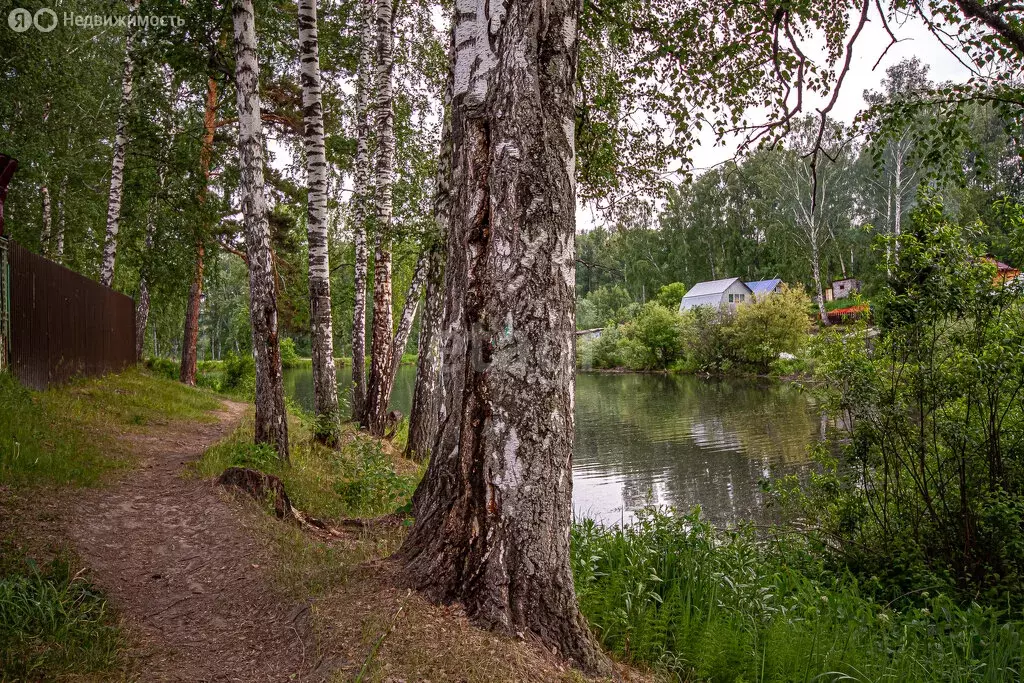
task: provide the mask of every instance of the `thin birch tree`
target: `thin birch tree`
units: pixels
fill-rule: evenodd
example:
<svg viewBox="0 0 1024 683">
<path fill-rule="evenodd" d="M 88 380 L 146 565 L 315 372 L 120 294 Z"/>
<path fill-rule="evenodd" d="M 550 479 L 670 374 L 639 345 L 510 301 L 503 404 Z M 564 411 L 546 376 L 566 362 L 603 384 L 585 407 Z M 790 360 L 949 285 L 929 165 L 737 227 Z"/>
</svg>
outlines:
<svg viewBox="0 0 1024 683">
<path fill-rule="evenodd" d="M 238 138 L 241 185 L 241 204 L 244 221 L 250 300 L 250 319 L 256 375 L 256 395 L 255 442 L 272 444 L 281 459 L 287 461 L 289 452 L 287 419 L 284 398 L 281 357 L 279 343 L 276 292 L 273 274 L 264 180 L 264 144 L 262 127 L 255 22 L 252 0 L 233 0 L 232 9 L 234 36 L 236 94 L 238 117 Z"/>
<path fill-rule="evenodd" d="M 383 436 L 385 431 L 393 357 L 392 278 L 391 228 L 393 208 L 394 161 L 395 151 L 393 86 L 394 36 L 393 0 L 376 0 L 376 27 L 375 126 L 376 130 L 375 189 L 373 315 L 370 377 L 363 423 L 374 436 Z"/>
<path fill-rule="evenodd" d="M 370 127 L 370 95 L 373 89 L 372 71 L 374 55 L 376 17 L 375 0 L 361 0 L 359 4 L 361 27 L 360 37 L 361 46 L 357 71 L 356 100 L 356 120 L 357 146 L 352 213 L 354 237 L 354 300 L 352 342 L 352 407 L 353 419 L 361 423 L 364 419 L 367 393 L 365 361 L 366 351 L 366 310 L 368 265 L 367 222 L 373 189 L 371 180 Z"/>
<path fill-rule="evenodd" d="M 124 171 L 127 142 L 127 120 L 132 100 L 133 86 L 133 27 L 129 26 L 126 31 L 125 50 L 119 111 L 114 142 L 103 253 L 100 274 L 100 283 L 108 287 L 112 286 L 113 282 L 124 185 Z M 138 14 L 139 0 L 128 0 L 129 15 L 132 19 Z"/>
<path fill-rule="evenodd" d="M 338 436 L 338 407 L 337 380 L 334 362 L 327 219 L 327 164 L 325 151 L 317 20 L 317 0 L 298 0 L 298 22 L 300 57 L 300 79 L 303 93 L 304 133 L 308 192 L 307 207 L 307 225 L 312 363 L 314 391 L 314 409 L 317 420 L 316 437 L 321 440 L 331 442 Z"/>
</svg>

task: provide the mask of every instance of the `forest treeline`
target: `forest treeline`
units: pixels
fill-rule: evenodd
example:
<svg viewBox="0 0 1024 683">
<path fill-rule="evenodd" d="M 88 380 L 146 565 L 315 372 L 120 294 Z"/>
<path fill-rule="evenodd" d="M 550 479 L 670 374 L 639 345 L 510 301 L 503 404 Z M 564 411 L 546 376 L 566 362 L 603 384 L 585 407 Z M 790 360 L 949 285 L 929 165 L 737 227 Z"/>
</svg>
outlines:
<svg viewBox="0 0 1024 683">
<path fill-rule="evenodd" d="M 946 210 L 959 224 L 980 226 L 972 240 L 1001 261 L 1012 261 L 1012 233 L 991 207 L 1002 197 L 1020 197 L 1024 187 L 1024 168 L 1021 161 L 1021 119 L 990 103 L 973 103 L 951 118 L 943 102 L 907 108 L 909 103 L 925 100 L 934 89 L 949 87 L 929 80 L 927 67 L 914 57 L 887 68 L 880 90 L 865 92 L 866 107 L 852 126 L 830 121 L 824 142 L 827 152 L 812 175 L 808 155 L 819 125 L 816 117 L 803 118 L 778 145 L 724 164 L 669 187 L 662 203 L 630 203 L 613 213 L 613 220 L 577 235 L 578 327 L 582 329 L 603 326 L 614 287 L 624 289 L 633 303 L 654 300 L 659 288 L 678 281 L 690 287 L 701 281 L 738 277 L 747 282 L 778 277 L 817 298 L 835 279 L 860 278 L 869 294 L 881 287 L 892 267 L 898 242 L 876 250 L 877 239 L 901 234 L 921 192 L 941 198 Z"/>
</svg>

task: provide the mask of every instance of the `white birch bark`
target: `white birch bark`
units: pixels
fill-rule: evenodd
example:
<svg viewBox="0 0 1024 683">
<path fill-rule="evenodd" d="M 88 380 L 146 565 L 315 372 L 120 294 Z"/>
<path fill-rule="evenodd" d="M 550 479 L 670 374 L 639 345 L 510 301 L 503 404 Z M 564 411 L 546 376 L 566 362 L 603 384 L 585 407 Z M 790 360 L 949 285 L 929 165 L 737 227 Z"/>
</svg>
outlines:
<svg viewBox="0 0 1024 683">
<path fill-rule="evenodd" d="M 234 33 L 235 71 L 241 187 L 241 206 L 244 219 L 250 294 L 250 316 L 256 372 L 256 396 L 255 443 L 268 443 L 275 447 L 280 458 L 288 461 L 288 431 L 284 397 L 278 331 L 276 292 L 273 277 L 264 180 L 264 147 L 259 90 L 255 22 L 252 0 L 233 0 L 232 9 Z"/>
<path fill-rule="evenodd" d="M 434 214 L 436 232 L 427 248 L 428 254 L 427 278 L 424 311 L 421 318 L 416 377 L 410 413 L 406 457 L 416 460 L 424 460 L 430 456 L 437 431 L 439 406 L 441 398 L 439 373 L 441 366 L 440 342 L 444 294 L 443 283 L 446 248 L 445 244 L 451 212 L 451 178 L 452 166 L 451 117 L 452 83 L 450 78 L 444 100 L 445 107 L 438 161 L 434 202 Z"/>
<path fill-rule="evenodd" d="M 331 305 L 327 215 L 327 164 L 325 150 L 318 40 L 316 0 L 298 0 L 298 24 L 300 55 L 300 80 L 303 92 L 304 132 L 308 192 L 307 213 L 307 227 L 312 355 L 312 368 L 314 388 L 314 408 L 317 419 L 317 437 L 331 442 L 336 436 L 339 428 L 337 378 L 334 363 L 332 309 Z"/>
<path fill-rule="evenodd" d="M 589 673 L 611 673 L 578 609 L 569 562 L 574 424 L 575 155 L 574 116 L 579 6 L 575 0 L 511 0 L 504 4 L 481 0 L 456 0 L 454 79 L 452 115 L 452 207 L 445 278 L 441 427 L 428 469 L 414 499 L 415 522 L 399 554 L 410 583 L 437 601 L 461 601 L 468 615 L 482 625 L 510 634 L 529 634 Z"/>
<path fill-rule="evenodd" d="M 372 192 L 370 142 L 371 135 L 369 98 L 373 87 L 372 69 L 375 40 L 375 0 L 362 0 L 360 4 L 361 35 L 361 48 L 357 70 L 356 108 L 357 148 L 352 216 L 354 233 L 354 299 L 352 353 L 352 411 L 354 420 L 361 422 L 365 420 L 366 397 L 367 392 L 365 363 L 366 349 L 366 313 L 368 265 L 367 220 Z"/>
<path fill-rule="evenodd" d="M 408 289 L 402 315 L 395 333 L 393 344 L 392 362 L 386 388 L 385 403 L 389 402 L 395 379 L 401 363 L 401 359 L 408 342 L 418 307 L 421 293 L 425 282 L 430 259 L 429 251 L 425 249 L 421 254 L 414 268 L 414 273 Z"/>
<path fill-rule="evenodd" d="M 123 191 L 125 157 L 127 144 L 127 119 L 132 99 L 133 85 L 133 57 L 132 52 L 133 30 L 130 26 L 126 31 L 125 46 L 125 56 L 123 68 L 121 97 L 114 143 L 103 254 L 100 272 L 100 283 L 108 287 L 113 284 Z M 138 15 L 139 0 L 128 0 L 129 16 Z"/>
<path fill-rule="evenodd" d="M 394 157 L 395 152 L 393 98 L 393 0 L 376 0 L 377 64 L 375 82 L 375 125 L 377 137 L 375 172 L 375 232 L 373 319 L 370 377 L 364 423 L 374 436 L 383 436 L 385 432 L 389 393 L 388 387 L 393 357 L 392 282 L 391 226 L 393 203 Z"/>
<path fill-rule="evenodd" d="M 54 244 L 53 257 L 55 261 L 62 262 L 64 250 L 65 230 L 65 206 L 67 187 L 67 177 L 65 174 L 62 178 L 57 197 L 57 211 L 56 230 L 54 238 Z"/>
<path fill-rule="evenodd" d="M 48 256 L 50 252 L 50 245 L 52 229 L 52 209 L 50 193 L 47 185 L 41 186 L 42 214 L 41 245 L 41 252 L 44 256 Z"/>
</svg>

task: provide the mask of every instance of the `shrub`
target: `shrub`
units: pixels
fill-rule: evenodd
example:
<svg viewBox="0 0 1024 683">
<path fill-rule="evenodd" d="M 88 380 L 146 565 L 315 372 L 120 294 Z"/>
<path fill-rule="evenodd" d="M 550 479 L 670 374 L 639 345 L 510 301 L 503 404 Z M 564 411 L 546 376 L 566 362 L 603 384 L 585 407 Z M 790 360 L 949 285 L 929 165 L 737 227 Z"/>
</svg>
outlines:
<svg viewBox="0 0 1024 683">
<path fill-rule="evenodd" d="M 178 380 L 180 376 L 180 364 L 172 359 L 154 357 L 148 358 L 145 362 L 145 366 L 150 370 L 159 376 L 172 380 Z"/>
<path fill-rule="evenodd" d="M 1020 285 L 993 286 L 993 272 L 965 240 L 963 227 L 949 223 L 937 204 L 922 201 L 913 213 L 910 228 L 900 237 L 900 258 L 887 287 L 877 299 L 880 336 L 869 340 L 864 333 L 825 331 L 815 345 L 827 409 L 848 427 L 827 468 L 807 489 L 805 508 L 830 534 L 858 573 L 882 578 L 893 595 L 920 586 L 921 576 L 940 583 L 953 582 L 965 598 L 1020 606 L 1024 601 L 1024 411 L 1020 396 L 1024 381 L 1024 291 Z M 1016 209 L 1018 240 L 1024 244 L 1024 220 Z"/>
<path fill-rule="evenodd" d="M 727 369 L 731 363 L 729 349 L 731 343 L 729 332 L 733 315 L 728 309 L 720 310 L 715 308 L 702 306 L 686 311 L 682 317 L 682 325 L 685 349 L 690 367 L 703 372 L 717 372 Z"/>
<path fill-rule="evenodd" d="M 253 356 L 249 354 L 238 355 L 229 352 L 224 361 L 224 379 L 221 386 L 225 390 L 244 390 L 251 386 L 254 390 L 255 382 L 255 365 Z"/>
<path fill-rule="evenodd" d="M 675 282 L 662 286 L 656 294 L 655 301 L 666 308 L 672 311 L 678 311 L 682 299 L 687 291 L 687 287 L 682 282 Z"/>
<path fill-rule="evenodd" d="M 684 328 L 682 319 L 677 313 L 655 302 L 651 302 L 643 306 L 637 317 L 623 328 L 625 343 L 621 345 L 620 354 L 625 365 L 631 369 L 644 370 L 665 369 L 680 358 L 684 350 Z"/>
<path fill-rule="evenodd" d="M 415 487 L 414 482 L 397 474 L 391 461 L 379 441 L 364 438 L 356 440 L 353 445 L 356 456 L 355 465 L 350 477 L 335 484 L 335 490 L 348 509 L 366 515 L 378 515 L 392 512 L 410 497 Z"/>
<path fill-rule="evenodd" d="M 286 337 L 280 340 L 280 353 L 283 368 L 294 368 L 301 365 L 302 359 L 298 356 L 294 341 L 290 338 Z"/>
<path fill-rule="evenodd" d="M 784 286 L 780 292 L 755 298 L 753 302 L 738 307 L 729 329 L 732 351 L 737 361 L 755 366 L 760 370 L 767 370 L 781 353 L 797 354 L 806 345 L 810 323 L 806 313 L 810 300 L 803 290 Z"/>
</svg>

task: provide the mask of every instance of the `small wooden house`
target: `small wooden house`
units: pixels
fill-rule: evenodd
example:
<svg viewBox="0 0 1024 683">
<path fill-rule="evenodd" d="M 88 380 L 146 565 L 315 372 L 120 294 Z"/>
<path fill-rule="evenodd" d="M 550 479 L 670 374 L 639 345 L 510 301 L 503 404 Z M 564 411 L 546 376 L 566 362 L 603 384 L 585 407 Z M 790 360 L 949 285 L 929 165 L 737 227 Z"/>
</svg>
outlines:
<svg viewBox="0 0 1024 683">
<path fill-rule="evenodd" d="M 702 282 L 695 285 L 685 294 L 680 303 L 679 309 L 680 313 L 698 307 L 704 306 L 722 309 L 727 308 L 735 311 L 737 305 L 751 301 L 753 297 L 753 292 L 739 277 L 719 280 Z"/>
<path fill-rule="evenodd" d="M 982 260 L 995 266 L 997 271 L 994 277 L 994 284 L 1001 285 L 1014 281 L 1021 276 L 1021 270 L 999 261 L 990 255 L 986 255 Z"/>
<path fill-rule="evenodd" d="M 847 298 L 861 291 L 862 284 L 860 280 L 853 278 L 847 278 L 839 280 L 833 282 L 831 287 L 834 300 Z"/>
</svg>

